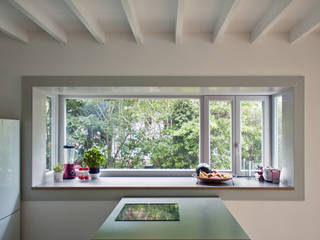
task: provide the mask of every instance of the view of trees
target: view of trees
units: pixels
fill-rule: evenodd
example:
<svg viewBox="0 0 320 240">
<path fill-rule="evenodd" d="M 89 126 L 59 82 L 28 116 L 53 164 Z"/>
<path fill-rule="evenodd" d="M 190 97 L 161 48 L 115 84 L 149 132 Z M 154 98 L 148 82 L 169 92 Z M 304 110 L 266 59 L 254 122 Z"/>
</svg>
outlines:
<svg viewBox="0 0 320 240">
<path fill-rule="evenodd" d="M 182 169 L 195 168 L 199 161 L 199 100 L 193 99 L 166 99 L 162 98 L 116 99 L 66 99 L 67 117 L 67 142 L 76 146 L 80 155 L 87 149 L 96 146 L 106 154 L 108 161 L 104 163 L 104 167 L 111 168 L 142 168 L 146 167 L 159 168 L 177 168 Z"/>
<path fill-rule="evenodd" d="M 242 101 L 241 104 L 241 154 L 242 157 L 241 162 L 241 169 L 248 169 L 248 161 L 252 161 L 254 165 L 261 164 L 263 151 L 262 146 L 262 140 L 263 134 L 262 127 L 263 121 L 262 102 L 258 101 Z"/>
<path fill-rule="evenodd" d="M 231 119 L 232 110 L 230 101 L 210 101 L 209 105 L 210 119 L 210 153 L 211 163 L 218 169 L 231 170 L 231 140 L 232 136 L 231 131 L 232 127 L 231 123 L 232 117 Z"/>
<path fill-rule="evenodd" d="M 200 106 L 199 99 L 182 98 L 77 98 L 75 99 L 66 99 L 67 143 L 76 146 L 80 159 L 84 151 L 94 146 L 98 147 L 107 156 L 107 162 L 103 162 L 103 167 L 112 168 L 141 168 L 184 169 L 195 168 L 199 162 L 199 142 L 200 120 L 199 116 Z M 218 169 L 231 169 L 231 103 L 226 101 L 213 101 L 209 103 L 210 111 L 210 149 L 211 163 Z M 261 102 L 242 102 L 241 108 L 242 124 L 241 138 L 243 159 L 261 161 L 261 127 L 262 115 Z"/>
</svg>

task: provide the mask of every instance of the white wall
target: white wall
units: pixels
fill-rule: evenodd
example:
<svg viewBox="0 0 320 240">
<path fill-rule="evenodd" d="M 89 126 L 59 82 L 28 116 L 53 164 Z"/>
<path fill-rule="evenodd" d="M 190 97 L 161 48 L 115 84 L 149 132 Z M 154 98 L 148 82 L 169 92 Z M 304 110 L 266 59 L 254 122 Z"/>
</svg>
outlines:
<svg viewBox="0 0 320 240">
<path fill-rule="evenodd" d="M 318 185 L 318 172 L 320 165 L 318 153 L 320 134 L 319 120 L 320 116 L 319 104 L 320 100 L 320 35 L 313 35 L 294 45 L 287 44 L 287 35 L 274 35 L 265 37 L 261 41 L 254 44 L 249 43 L 247 34 L 228 35 L 219 43 L 215 45 L 211 44 L 209 35 L 200 35 L 194 38 L 190 36 L 185 38 L 183 44 L 175 45 L 172 40 L 172 36 L 161 35 L 151 35 L 146 37 L 146 44 L 140 45 L 122 39 L 120 35 L 104 45 L 99 45 L 85 35 L 70 36 L 70 41 L 65 45 L 56 43 L 45 35 L 36 34 L 32 37 L 30 43 L 26 45 L 12 41 L 5 37 L 0 36 L 0 117 L 13 118 L 20 118 L 20 76 L 25 75 L 174 75 L 202 76 L 226 75 L 305 75 L 306 114 L 305 195 L 305 201 L 224 201 L 251 238 L 255 240 L 280 239 L 308 239 L 315 240 L 320 239 L 319 217 L 320 209 L 320 189 Z M 57 201 L 53 202 L 39 201 L 23 201 L 22 206 L 22 240 L 59 239 L 87 239 L 94 232 L 115 203 L 111 201 L 93 201 L 85 202 Z M 30 159 L 22 159 L 23 162 L 31 163 Z M 22 170 L 23 175 L 28 174 Z"/>
</svg>

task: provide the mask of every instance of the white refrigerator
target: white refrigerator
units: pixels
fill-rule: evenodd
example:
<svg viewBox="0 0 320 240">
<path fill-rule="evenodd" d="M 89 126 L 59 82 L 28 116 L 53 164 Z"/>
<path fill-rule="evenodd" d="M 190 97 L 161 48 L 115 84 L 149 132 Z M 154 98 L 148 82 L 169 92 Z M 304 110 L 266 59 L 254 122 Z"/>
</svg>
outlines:
<svg viewBox="0 0 320 240">
<path fill-rule="evenodd" d="M 10 120 L 0 119 L 0 240 L 20 240 L 20 129 L 20 124 L 18 120 Z"/>
</svg>

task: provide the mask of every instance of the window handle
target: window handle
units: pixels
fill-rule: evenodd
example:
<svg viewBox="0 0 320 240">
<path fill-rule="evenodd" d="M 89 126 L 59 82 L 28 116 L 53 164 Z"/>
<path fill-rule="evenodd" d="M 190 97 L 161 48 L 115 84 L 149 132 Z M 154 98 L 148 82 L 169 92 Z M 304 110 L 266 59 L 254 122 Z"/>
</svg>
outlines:
<svg viewBox="0 0 320 240">
<path fill-rule="evenodd" d="M 239 143 L 235 143 L 235 148 L 239 151 L 241 147 L 241 144 Z"/>
</svg>

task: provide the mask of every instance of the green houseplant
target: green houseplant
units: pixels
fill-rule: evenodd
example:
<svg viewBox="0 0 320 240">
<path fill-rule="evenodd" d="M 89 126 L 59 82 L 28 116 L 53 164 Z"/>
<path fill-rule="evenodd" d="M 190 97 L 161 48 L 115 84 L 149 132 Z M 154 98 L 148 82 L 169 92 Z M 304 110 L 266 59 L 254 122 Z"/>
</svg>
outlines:
<svg viewBox="0 0 320 240">
<path fill-rule="evenodd" d="M 57 163 L 59 164 L 57 165 L 53 168 L 54 172 L 54 178 L 55 182 L 62 182 L 63 180 L 63 172 L 64 168 L 63 168 L 61 163 Z"/>
<path fill-rule="evenodd" d="M 97 147 L 94 147 L 84 152 L 83 160 L 86 165 L 90 168 L 89 171 L 89 173 L 92 179 L 96 179 L 98 176 L 100 172 L 100 167 L 103 162 L 106 161 L 106 157 L 105 156 Z"/>
</svg>

